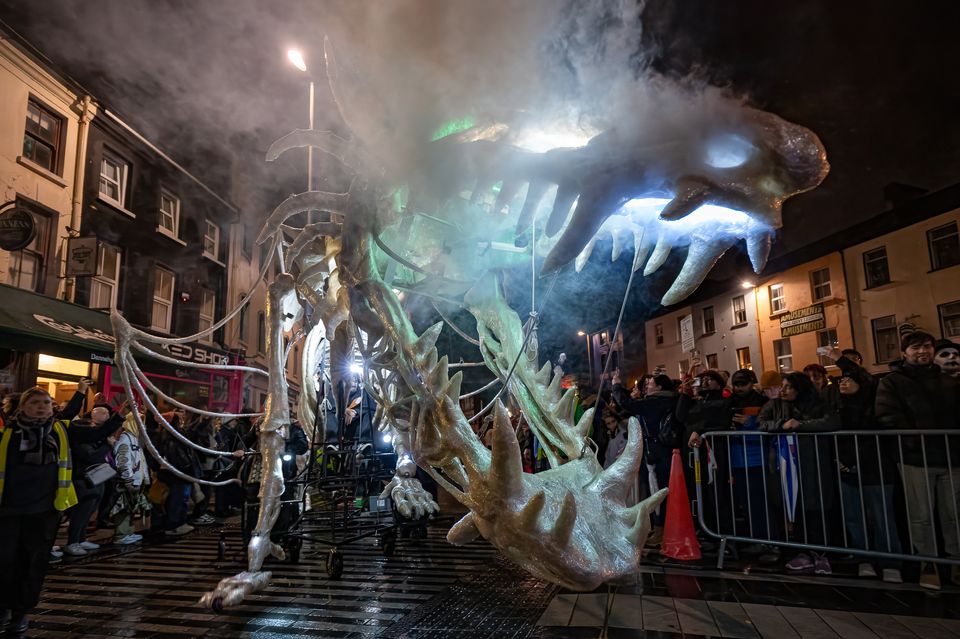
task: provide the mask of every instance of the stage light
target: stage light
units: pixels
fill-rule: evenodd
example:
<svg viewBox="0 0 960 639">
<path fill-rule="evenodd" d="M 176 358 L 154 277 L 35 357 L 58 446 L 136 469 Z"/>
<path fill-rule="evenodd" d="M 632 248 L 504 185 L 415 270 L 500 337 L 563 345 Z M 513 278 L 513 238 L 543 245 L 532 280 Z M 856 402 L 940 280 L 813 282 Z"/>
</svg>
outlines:
<svg viewBox="0 0 960 639">
<path fill-rule="evenodd" d="M 281 457 L 284 462 L 288 462 L 292 460 L 293 458 L 294 457 L 290 454 L 285 454 Z"/>
<path fill-rule="evenodd" d="M 357 363 L 352 363 L 349 368 L 350 372 L 356 374 L 361 374 L 363 371 L 363 366 Z"/>
<path fill-rule="evenodd" d="M 382 438 L 383 443 L 388 445 L 392 443 L 393 439 L 391 435 L 389 434 L 384 434 Z"/>
</svg>

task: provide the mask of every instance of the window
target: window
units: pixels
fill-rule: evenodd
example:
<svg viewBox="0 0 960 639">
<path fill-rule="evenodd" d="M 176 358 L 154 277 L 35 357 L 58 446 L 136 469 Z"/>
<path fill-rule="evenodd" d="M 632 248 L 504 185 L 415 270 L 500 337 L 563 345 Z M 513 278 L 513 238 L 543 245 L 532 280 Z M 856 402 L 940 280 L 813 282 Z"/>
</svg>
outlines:
<svg viewBox="0 0 960 639">
<path fill-rule="evenodd" d="M 658 323 L 654 325 L 655 341 L 655 345 L 660 346 L 664 344 L 664 338 L 663 323 Z"/>
<path fill-rule="evenodd" d="M 127 183 L 129 164 L 105 149 L 104 151 L 100 173 L 99 194 L 100 198 L 121 208 L 126 209 Z"/>
<path fill-rule="evenodd" d="M 832 288 L 830 278 L 830 271 L 828 267 L 814 271 L 810 273 L 813 301 L 815 302 L 832 297 Z"/>
<path fill-rule="evenodd" d="M 220 230 L 218 226 L 209 220 L 205 220 L 205 230 L 203 240 L 203 255 L 211 258 L 215 260 L 218 259 L 219 238 Z"/>
<path fill-rule="evenodd" d="M 747 323 L 747 316 L 744 296 L 740 295 L 733 298 L 732 301 L 733 319 L 734 325 L 742 325 Z"/>
<path fill-rule="evenodd" d="M 960 238 L 956 221 L 934 229 L 927 232 L 931 263 L 931 269 L 936 270 L 949 267 L 960 263 Z"/>
<path fill-rule="evenodd" d="M 238 329 L 240 342 L 245 344 L 247 337 L 247 330 L 249 305 L 245 303 L 247 295 L 243 294 L 240 297 L 239 303 L 242 307 L 239 314 L 239 324 Z"/>
<path fill-rule="evenodd" d="M 179 198 L 163 190 L 160 196 L 160 212 L 158 230 L 162 233 L 176 239 L 179 239 L 180 203 Z"/>
<path fill-rule="evenodd" d="M 248 261 L 252 259 L 254 240 L 254 229 L 248 224 L 241 223 L 241 233 L 242 231 L 241 248 L 242 252 Z"/>
<path fill-rule="evenodd" d="M 107 245 L 101 245 L 99 249 L 97 275 L 91 279 L 90 298 L 90 308 L 101 310 L 112 309 L 116 307 L 120 266 L 120 254 L 117 248 Z"/>
<path fill-rule="evenodd" d="M 204 331 L 210 328 L 215 323 L 215 311 L 216 297 L 214 292 L 204 289 L 201 293 L 201 301 L 199 313 L 198 333 Z M 209 343 L 213 340 L 212 335 L 203 336 L 202 341 Z"/>
<path fill-rule="evenodd" d="M 707 354 L 706 357 L 707 368 L 714 369 L 719 369 L 718 358 L 718 354 Z"/>
<path fill-rule="evenodd" d="M 13 286 L 24 289 L 42 293 L 44 289 L 44 282 L 46 271 L 46 260 L 50 250 L 51 218 L 45 214 L 29 211 L 33 217 L 36 230 L 35 236 L 28 246 L 18 251 L 11 252 L 8 263 L 8 283 Z M 18 197 L 18 208 L 22 205 Z"/>
<path fill-rule="evenodd" d="M 265 354 L 266 352 L 266 329 L 265 316 L 264 312 L 259 312 L 258 315 L 257 340 L 257 347 L 258 353 Z"/>
<path fill-rule="evenodd" d="M 154 267 L 154 286 L 151 327 L 156 330 L 169 333 L 171 329 L 171 323 L 174 295 L 175 275 L 170 271 L 160 267 Z"/>
<path fill-rule="evenodd" d="M 960 301 L 949 302 L 938 306 L 938 312 L 940 319 L 942 337 L 946 339 L 960 337 Z"/>
<path fill-rule="evenodd" d="M 863 257 L 866 288 L 874 288 L 889 283 L 890 279 L 886 247 L 880 247 L 863 253 Z"/>
<path fill-rule="evenodd" d="M 836 329 L 825 329 L 817 332 L 817 346 L 833 348 L 838 346 L 839 342 Z M 818 355 L 819 359 L 819 363 L 823 366 L 830 366 L 834 364 L 834 360 L 822 355 Z"/>
<path fill-rule="evenodd" d="M 774 340 L 773 344 L 777 367 L 780 373 L 793 372 L 791 344 L 789 338 L 782 339 Z"/>
<path fill-rule="evenodd" d="M 884 363 L 896 360 L 899 356 L 899 335 L 895 315 L 890 315 L 871 320 L 874 343 L 877 359 L 877 363 Z"/>
<path fill-rule="evenodd" d="M 750 352 L 748 347 L 743 347 L 736 350 L 738 365 L 738 369 L 746 369 L 753 370 L 752 366 Z"/>
<path fill-rule="evenodd" d="M 768 286 L 769 293 L 771 314 L 775 314 L 787 311 L 787 305 L 785 296 L 784 285 L 781 283 Z"/>
<path fill-rule="evenodd" d="M 64 120 L 58 115 L 35 100 L 31 97 L 28 101 L 26 123 L 23 144 L 23 158 L 44 169 L 53 173 L 60 174 L 61 170 L 61 148 L 63 141 L 62 133 Z"/>
<path fill-rule="evenodd" d="M 715 332 L 715 327 L 714 306 L 706 306 L 702 310 L 703 334 L 711 334 Z"/>
</svg>

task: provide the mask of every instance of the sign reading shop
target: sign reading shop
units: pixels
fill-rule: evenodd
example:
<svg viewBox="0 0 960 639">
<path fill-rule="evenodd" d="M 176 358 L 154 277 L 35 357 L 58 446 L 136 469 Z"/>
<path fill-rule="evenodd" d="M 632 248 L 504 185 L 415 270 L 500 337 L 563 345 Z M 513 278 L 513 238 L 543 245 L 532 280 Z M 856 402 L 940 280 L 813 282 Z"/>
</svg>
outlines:
<svg viewBox="0 0 960 639">
<path fill-rule="evenodd" d="M 230 363 L 229 354 L 207 346 L 202 346 L 198 344 L 165 344 L 160 347 L 160 354 L 182 361 L 206 365 L 225 365 Z M 114 337 L 98 329 L 89 329 L 83 326 L 60 321 L 40 314 L 34 314 L 33 318 L 40 323 L 49 328 L 84 340 L 95 341 L 111 345 L 115 343 Z M 105 356 L 91 353 L 91 361 L 103 363 L 110 363 Z"/>
<path fill-rule="evenodd" d="M 781 336 L 784 338 L 812 331 L 823 330 L 825 327 L 825 316 L 822 304 L 815 304 L 810 306 L 793 311 L 781 316 L 780 321 Z"/>
</svg>

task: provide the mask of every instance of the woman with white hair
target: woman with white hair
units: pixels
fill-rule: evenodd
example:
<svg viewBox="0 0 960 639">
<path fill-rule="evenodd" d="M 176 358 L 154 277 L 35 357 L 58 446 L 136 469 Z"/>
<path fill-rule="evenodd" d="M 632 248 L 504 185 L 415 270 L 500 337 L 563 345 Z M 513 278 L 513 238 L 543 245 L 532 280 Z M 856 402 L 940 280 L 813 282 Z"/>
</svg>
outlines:
<svg viewBox="0 0 960 639">
<path fill-rule="evenodd" d="M 149 472 L 144 454 L 140 446 L 139 431 L 134 413 L 130 412 L 124 420 L 121 431 L 117 437 L 113 447 L 114 458 L 118 475 L 117 502 L 114 508 L 115 524 L 114 544 L 125 545 L 141 542 L 142 536 L 136 533 L 133 523 L 136 512 L 149 508 L 149 503 L 144 496 L 144 487 L 149 484 Z"/>
</svg>

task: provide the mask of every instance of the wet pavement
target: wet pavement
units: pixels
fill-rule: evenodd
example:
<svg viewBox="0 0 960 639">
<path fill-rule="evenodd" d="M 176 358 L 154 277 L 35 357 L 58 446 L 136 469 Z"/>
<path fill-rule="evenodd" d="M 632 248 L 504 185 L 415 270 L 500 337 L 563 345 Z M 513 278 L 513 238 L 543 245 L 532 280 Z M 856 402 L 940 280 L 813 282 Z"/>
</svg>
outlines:
<svg viewBox="0 0 960 639">
<path fill-rule="evenodd" d="M 107 547 L 87 559 L 65 561 L 51 570 L 30 637 L 381 637 L 392 639 L 431 637 L 545 639 L 557 637 L 782 637 L 916 639 L 960 638 L 960 590 L 952 587 L 931 595 L 914 584 L 894 585 L 842 576 L 826 577 L 782 575 L 741 566 L 739 570 L 716 571 L 707 560 L 694 568 L 657 563 L 653 556 L 632 583 L 600 588 L 592 593 L 571 593 L 529 577 L 481 541 L 460 549 L 447 544 L 442 527 L 432 528 L 426 540 L 400 540 L 392 557 L 386 557 L 372 538 L 344 548 L 345 574 L 337 581 L 326 576 L 326 547 L 305 545 L 299 564 L 272 562 L 273 585 L 237 607 L 218 614 L 198 606 L 197 599 L 220 579 L 240 571 L 243 549 L 237 528 L 225 527 L 226 558 L 218 560 L 219 529 L 208 530 L 177 540 L 120 549 Z"/>
</svg>

